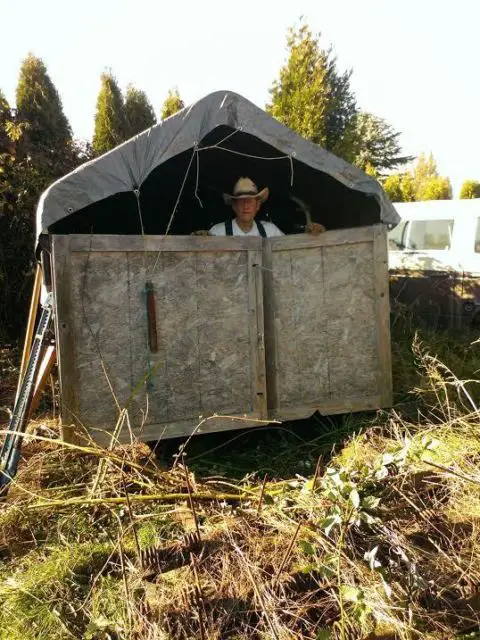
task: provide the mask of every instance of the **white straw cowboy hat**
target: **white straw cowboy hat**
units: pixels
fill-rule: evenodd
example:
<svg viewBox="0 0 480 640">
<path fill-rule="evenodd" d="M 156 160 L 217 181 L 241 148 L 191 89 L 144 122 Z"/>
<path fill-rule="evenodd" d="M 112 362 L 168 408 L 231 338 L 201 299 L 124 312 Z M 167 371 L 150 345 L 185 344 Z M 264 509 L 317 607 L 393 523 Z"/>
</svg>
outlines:
<svg viewBox="0 0 480 640">
<path fill-rule="evenodd" d="M 230 205 L 233 199 L 234 200 L 249 198 L 256 198 L 262 203 L 266 201 L 269 195 L 269 189 L 266 187 L 259 192 L 257 185 L 248 177 L 240 177 L 235 184 L 233 190 L 233 194 L 224 193 L 223 197 L 225 204 Z"/>
</svg>

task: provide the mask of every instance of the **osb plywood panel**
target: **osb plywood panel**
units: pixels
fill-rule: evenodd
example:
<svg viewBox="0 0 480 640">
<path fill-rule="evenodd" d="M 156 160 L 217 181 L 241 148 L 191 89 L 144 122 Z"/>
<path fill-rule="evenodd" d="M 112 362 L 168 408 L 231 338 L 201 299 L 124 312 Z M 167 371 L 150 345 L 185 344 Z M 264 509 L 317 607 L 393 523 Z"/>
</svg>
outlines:
<svg viewBox="0 0 480 640">
<path fill-rule="evenodd" d="M 216 414 L 266 416 L 266 409 L 263 353 L 258 350 L 258 320 L 257 305 L 261 303 L 253 265 L 261 265 L 261 251 L 255 250 L 221 251 L 221 243 L 216 242 L 210 251 L 176 251 L 174 245 L 167 251 L 139 252 L 136 244 L 126 244 L 127 250 L 105 250 L 108 243 L 87 248 L 73 236 L 56 238 L 55 273 L 62 388 L 62 396 L 74 420 L 90 428 L 111 431 L 122 408 L 128 407 L 130 420 L 134 429 L 152 437 L 162 437 L 162 424 L 171 432 L 164 435 L 178 435 L 177 423 L 190 423 L 180 428 L 180 433 L 192 431 L 201 416 Z M 147 280 L 152 282 L 155 298 L 158 350 L 153 354 L 149 347 L 145 287 Z"/>
<path fill-rule="evenodd" d="M 276 374 L 269 378 L 268 399 L 270 414 L 282 420 L 309 415 L 317 409 L 326 414 L 388 406 L 391 400 L 388 286 L 385 233 L 381 227 L 333 232 L 317 238 L 296 240 L 292 237 L 272 240 L 265 263 L 270 270 L 265 283 L 265 299 L 272 319 L 267 321 L 267 367 Z"/>
<path fill-rule="evenodd" d="M 146 440 L 254 425 L 251 419 L 299 419 L 317 411 L 329 414 L 386 407 L 391 403 L 391 379 L 386 231 L 382 226 L 330 231 L 318 237 L 300 235 L 269 239 L 135 236 L 53 236 L 54 282 L 63 420 L 89 427 L 101 442 L 112 431 L 121 409 L 127 407 L 134 432 Z M 154 354 L 149 348 L 145 282 L 153 282 L 158 349 Z M 198 427 L 199 418 L 214 414 L 237 415 L 235 420 L 217 418 Z M 121 440 L 129 439 L 124 429 Z"/>
</svg>

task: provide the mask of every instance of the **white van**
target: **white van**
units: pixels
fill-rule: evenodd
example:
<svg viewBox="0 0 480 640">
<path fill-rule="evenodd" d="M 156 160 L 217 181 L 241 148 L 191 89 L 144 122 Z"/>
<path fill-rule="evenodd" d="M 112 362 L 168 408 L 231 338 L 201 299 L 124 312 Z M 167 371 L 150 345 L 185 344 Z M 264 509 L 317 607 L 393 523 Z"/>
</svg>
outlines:
<svg viewBox="0 0 480 640">
<path fill-rule="evenodd" d="M 480 324 L 480 199 L 467 200 L 451 200 L 399 203 L 394 205 L 402 221 L 389 232 L 389 263 L 391 299 L 416 314 L 427 319 L 436 326 L 445 326 L 459 328 Z"/>
<path fill-rule="evenodd" d="M 470 200 L 450 200 L 398 203 L 394 205 L 402 220 L 389 234 L 389 265 L 391 269 L 418 269 L 432 271 L 445 269 L 480 274 L 480 198 Z"/>
</svg>

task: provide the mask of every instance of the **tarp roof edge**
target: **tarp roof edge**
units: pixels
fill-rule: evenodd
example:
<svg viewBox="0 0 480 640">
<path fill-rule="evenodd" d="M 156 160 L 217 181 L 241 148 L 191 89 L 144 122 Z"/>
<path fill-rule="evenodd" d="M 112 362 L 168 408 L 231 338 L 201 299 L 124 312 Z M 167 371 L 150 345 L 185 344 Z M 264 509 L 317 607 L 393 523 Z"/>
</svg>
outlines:
<svg viewBox="0 0 480 640">
<path fill-rule="evenodd" d="M 93 203 L 118 193 L 131 191 L 140 186 L 156 167 L 199 143 L 209 132 L 222 125 L 253 135 L 282 152 L 332 177 L 351 189 L 372 195 L 380 205 L 380 222 L 398 224 L 399 216 L 378 182 L 359 169 L 315 144 L 306 140 L 245 98 L 231 91 L 216 91 L 99 157 L 84 164 L 51 185 L 41 196 L 37 209 L 37 236 L 46 232 L 53 223 Z"/>
</svg>

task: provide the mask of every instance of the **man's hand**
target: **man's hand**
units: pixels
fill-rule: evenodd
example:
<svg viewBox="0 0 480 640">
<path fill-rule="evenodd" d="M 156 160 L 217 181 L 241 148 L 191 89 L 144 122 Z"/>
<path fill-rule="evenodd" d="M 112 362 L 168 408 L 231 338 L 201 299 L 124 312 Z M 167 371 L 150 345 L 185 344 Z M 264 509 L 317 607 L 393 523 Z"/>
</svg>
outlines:
<svg viewBox="0 0 480 640">
<path fill-rule="evenodd" d="M 210 236 L 210 232 L 207 230 L 196 230 L 198 231 L 194 231 L 189 235 L 198 236 Z"/>
<path fill-rule="evenodd" d="M 326 231 L 325 227 L 321 224 L 314 222 L 313 222 L 306 226 L 305 231 L 305 232 L 310 234 L 313 235 L 318 235 L 325 232 Z"/>
</svg>

